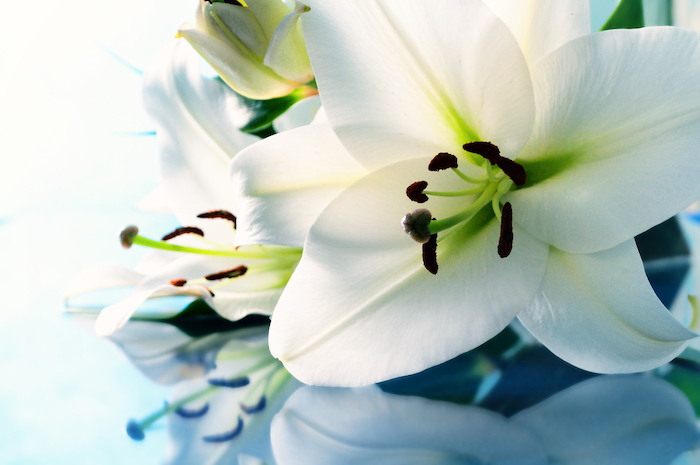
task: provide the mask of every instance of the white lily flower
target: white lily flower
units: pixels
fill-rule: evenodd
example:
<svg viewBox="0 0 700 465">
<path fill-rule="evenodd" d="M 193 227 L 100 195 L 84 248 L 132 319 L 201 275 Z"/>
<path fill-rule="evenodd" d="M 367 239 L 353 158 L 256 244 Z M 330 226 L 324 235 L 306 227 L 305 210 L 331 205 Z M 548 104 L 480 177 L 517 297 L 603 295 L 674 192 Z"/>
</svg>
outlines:
<svg viewBox="0 0 700 465">
<path fill-rule="evenodd" d="M 306 50 L 299 20 L 300 16 L 308 10 L 307 6 L 297 2 L 292 10 L 281 0 L 250 0 L 243 2 L 232 0 L 201 0 L 196 15 L 196 24 L 185 23 L 178 31 L 178 37 L 184 37 L 219 73 L 222 79 L 238 93 L 253 99 L 268 99 L 286 95 L 313 79 L 313 73 Z"/>
<path fill-rule="evenodd" d="M 235 235 L 237 202 L 229 184 L 227 173 L 229 161 L 240 149 L 260 139 L 236 129 L 248 115 L 231 89 L 217 80 L 203 77 L 198 70 L 199 56 L 184 42 L 174 41 L 156 61 L 145 77 L 144 95 L 146 108 L 156 121 L 160 149 L 161 191 L 171 210 L 184 226 L 156 241 L 140 236 L 136 227 L 127 227 L 121 234 L 122 245 L 128 248 L 134 243 L 158 249 L 143 260 L 134 272 L 111 265 L 87 272 L 78 277 L 69 291 L 69 297 L 92 289 L 125 286 L 135 286 L 133 292 L 122 300 L 103 309 L 96 323 L 96 332 L 101 335 L 108 335 L 121 328 L 142 303 L 150 298 L 177 295 L 187 295 L 203 299 L 222 316 L 231 320 L 237 320 L 251 313 L 270 315 L 301 254 L 299 248 L 254 246 L 237 248 L 233 246 Z"/>
<path fill-rule="evenodd" d="M 271 350 L 296 377 L 309 384 L 359 386 L 419 371 L 481 345 L 502 330 L 516 316 L 547 347 L 564 360 L 587 370 L 606 373 L 645 371 L 673 359 L 695 335 L 675 320 L 650 289 L 633 237 L 668 218 L 700 197 L 700 157 L 700 34 L 668 27 L 588 33 L 587 1 L 490 1 L 496 13 L 503 4 L 511 10 L 501 21 L 482 1 L 397 2 L 374 0 L 358 8 L 350 2 L 312 2 L 303 22 L 306 40 L 328 122 L 269 138 L 246 149 L 231 165 L 232 177 L 242 195 L 237 243 L 304 245 L 304 255 L 275 309 L 270 336 Z M 332 201 L 311 174 L 323 168 L 325 183 L 361 177 Z M 268 190 L 259 173 L 273 172 L 297 187 L 293 195 Z M 282 235 L 269 226 L 287 220 L 291 211 L 311 230 Z M 516 22 L 527 17 L 527 27 Z"/>
<path fill-rule="evenodd" d="M 217 340 L 219 344 L 213 353 L 207 353 L 207 372 L 194 379 L 182 379 L 172 390 L 169 401 L 161 408 L 139 420 L 132 419 L 128 422 L 127 432 L 134 440 L 141 440 L 145 438 L 149 429 L 162 418 L 166 419 L 170 438 L 166 464 L 226 464 L 249 460 L 254 456 L 271 465 L 275 463 L 273 458 L 270 440 L 270 424 L 275 413 L 280 410 L 289 396 L 301 386 L 269 352 L 267 344 L 267 322 L 258 325 L 254 323 L 225 333 L 216 333 L 200 338 L 193 339 L 186 351 L 198 360 L 200 345 L 210 345 L 207 341 Z M 150 323 L 152 331 L 155 325 L 171 327 L 162 323 Z M 130 322 L 127 328 L 143 322 Z M 149 341 L 143 340 L 140 345 L 146 345 Z"/>
<path fill-rule="evenodd" d="M 695 444 L 700 437 L 693 409 L 686 397 L 675 387 L 660 379 L 640 376 L 601 376 L 582 382 L 508 418 L 478 406 L 453 404 L 416 397 L 387 394 L 376 388 L 365 388 L 356 390 L 303 387 L 292 396 L 272 422 L 272 444 L 279 465 L 352 464 L 453 464 L 476 463 L 501 464 L 559 464 L 576 465 L 606 463 L 615 464 L 668 463 Z"/>
</svg>

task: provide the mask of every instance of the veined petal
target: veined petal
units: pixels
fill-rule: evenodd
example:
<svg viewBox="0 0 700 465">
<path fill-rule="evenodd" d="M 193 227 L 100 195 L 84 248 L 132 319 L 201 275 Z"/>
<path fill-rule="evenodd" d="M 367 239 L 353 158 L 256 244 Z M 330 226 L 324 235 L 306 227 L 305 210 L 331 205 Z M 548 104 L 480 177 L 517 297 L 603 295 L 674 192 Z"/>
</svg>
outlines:
<svg viewBox="0 0 700 465">
<path fill-rule="evenodd" d="M 245 111 L 239 107 L 237 97 L 226 85 L 217 80 L 204 78 L 198 71 L 199 56 L 183 41 L 173 41 L 158 57 L 144 77 L 144 105 L 157 124 L 157 136 L 160 149 L 160 164 L 162 187 L 166 194 L 171 208 L 182 224 L 206 228 L 212 239 L 225 236 L 230 225 L 217 225 L 210 220 L 197 219 L 196 215 L 206 211 L 222 209 L 236 212 L 236 203 L 232 194 L 227 174 L 228 163 L 237 152 L 260 138 L 239 132 L 233 122 Z"/>
<path fill-rule="evenodd" d="M 250 0 L 245 2 L 258 19 L 266 34 L 270 39 L 274 35 L 274 31 L 277 26 L 291 10 L 282 0 Z"/>
<path fill-rule="evenodd" d="M 237 92 L 252 99 L 268 99 L 287 95 L 297 87 L 289 82 L 258 61 L 250 51 L 246 52 L 243 45 L 239 47 L 233 47 L 230 42 L 225 42 L 186 24 L 178 30 L 178 36 L 186 39 L 190 44 L 219 74 L 228 85 Z"/>
<path fill-rule="evenodd" d="M 333 2 L 318 0 L 310 3 L 312 9 L 301 18 L 307 46 L 324 106 L 330 122 L 343 144 L 363 166 L 372 169 L 405 159 L 434 155 L 440 152 L 459 152 L 464 143 L 476 140 L 490 141 L 499 146 L 504 156 L 514 158 L 530 136 L 534 117 L 534 99 L 528 68 L 519 46 L 509 30 L 480 0 L 435 0 L 428 2 L 395 2 L 376 0 L 363 2 L 361 6 L 355 2 Z M 456 37 L 463 45 L 455 44 Z"/>
<path fill-rule="evenodd" d="M 285 245 L 301 247 L 310 227 L 321 212 L 335 196 L 366 172 L 346 151 L 328 124 L 320 123 L 299 128 L 272 136 L 250 147 L 237 156 L 230 166 L 231 180 L 240 202 L 238 213 L 238 227 L 235 245 L 252 244 L 266 244 Z"/>
<path fill-rule="evenodd" d="M 586 370 L 602 373 L 619 373 L 643 371 L 657 367 L 677 356 L 696 335 L 676 321 L 655 295 L 647 279 L 634 241 L 630 240 L 611 249 L 593 254 L 570 254 L 551 247 L 546 271 L 540 287 L 532 301 L 518 317 L 523 323 L 542 343 L 563 360 Z"/>
<path fill-rule="evenodd" d="M 506 23 L 518 41 L 528 63 L 532 65 L 552 51 L 569 41 L 590 33 L 590 21 L 589 0 L 482 0 L 490 9 Z"/>
<path fill-rule="evenodd" d="M 568 43 L 545 58 L 533 69 L 538 115 L 532 139 L 519 158 L 528 173 L 528 184 L 506 197 L 521 213 L 515 220 L 541 240 L 572 253 L 589 253 L 607 249 L 633 237 L 670 217 L 700 197 L 700 185 L 697 174 L 700 170 L 700 34 L 673 28 L 645 28 L 636 30 L 614 30 L 587 36 Z"/>
<path fill-rule="evenodd" d="M 254 14 L 249 8 L 225 3 L 213 3 L 209 7 L 236 37 L 260 59 L 264 57 L 269 41 L 263 29 Z"/>
<path fill-rule="evenodd" d="M 233 321 L 239 320 L 251 314 L 271 315 L 278 301 L 284 287 L 281 286 L 277 288 L 266 290 L 261 290 L 253 292 L 218 292 L 213 299 L 213 307 L 218 314 L 227 319 Z"/>
<path fill-rule="evenodd" d="M 496 251 L 501 228 L 488 207 L 470 222 L 456 228 L 437 248 L 439 273 L 431 276 L 422 263 L 421 246 L 404 233 L 401 226 L 401 217 L 417 207 L 405 195 L 406 186 L 423 176 L 438 190 L 454 187 L 453 178 L 428 171 L 429 158 L 397 163 L 371 173 L 353 184 L 328 205 L 310 231 L 301 261 L 284 291 L 273 316 L 270 337 L 271 352 L 300 380 L 311 384 L 352 386 L 368 384 L 419 371 L 452 358 L 481 344 L 499 332 L 528 304 L 539 284 L 546 263 L 547 246 L 516 227 L 513 253 L 506 259 L 500 259 Z M 433 198 L 430 211 L 439 218 L 454 209 L 453 199 Z"/>
</svg>

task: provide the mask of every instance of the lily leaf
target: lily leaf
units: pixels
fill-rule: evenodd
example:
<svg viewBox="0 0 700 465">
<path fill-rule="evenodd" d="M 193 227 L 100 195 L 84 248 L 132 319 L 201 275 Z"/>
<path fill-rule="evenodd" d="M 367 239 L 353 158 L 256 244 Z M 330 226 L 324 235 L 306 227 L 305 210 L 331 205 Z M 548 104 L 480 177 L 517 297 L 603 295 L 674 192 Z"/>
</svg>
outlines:
<svg viewBox="0 0 700 465">
<path fill-rule="evenodd" d="M 606 23 L 602 26 L 601 31 L 613 29 L 624 29 L 641 28 L 645 26 L 644 17 L 643 4 L 642 0 L 621 0 L 617 7 Z"/>
<path fill-rule="evenodd" d="M 247 123 L 239 129 L 244 132 L 263 136 L 268 135 L 266 130 L 271 127 L 273 120 L 280 116 L 285 112 L 293 105 L 309 94 L 302 89 L 298 89 L 283 97 L 264 100 L 255 100 L 236 94 L 240 102 L 249 112 L 250 117 Z"/>
</svg>

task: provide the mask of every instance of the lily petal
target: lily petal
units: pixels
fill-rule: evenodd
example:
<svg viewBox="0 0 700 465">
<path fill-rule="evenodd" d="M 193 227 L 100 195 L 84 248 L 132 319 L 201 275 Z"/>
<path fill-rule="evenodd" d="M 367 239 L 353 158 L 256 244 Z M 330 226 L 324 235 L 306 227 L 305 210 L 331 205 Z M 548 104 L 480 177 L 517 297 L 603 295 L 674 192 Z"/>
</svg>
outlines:
<svg viewBox="0 0 700 465">
<path fill-rule="evenodd" d="M 240 42 L 235 48 L 232 41 L 226 42 L 201 31 L 192 25 L 185 22 L 178 31 L 178 36 L 186 39 L 189 43 L 219 74 L 228 85 L 237 92 L 247 97 L 255 99 L 268 99 L 287 95 L 295 89 L 296 85 L 289 82 L 258 61 L 254 54 L 250 51 Z"/>
<path fill-rule="evenodd" d="M 313 121 L 320 110 L 321 106 L 321 101 L 319 96 L 315 95 L 310 97 L 305 98 L 297 102 L 293 105 L 283 114 L 273 121 L 273 128 L 278 133 L 286 131 L 309 124 Z"/>
<path fill-rule="evenodd" d="M 238 213 L 238 227 L 235 245 L 252 244 L 273 244 L 302 247 L 309 229 L 320 213 L 336 195 L 366 172 L 346 151 L 328 124 L 320 123 L 302 127 L 267 138 L 240 153 L 230 165 L 231 180 L 240 202 Z"/>
<path fill-rule="evenodd" d="M 528 173 L 528 184 L 507 197 L 517 214 L 515 220 L 539 239 L 572 253 L 589 253 L 607 249 L 631 238 L 674 215 L 700 197 L 700 185 L 697 174 L 700 170 L 700 46 L 700 33 L 672 28 L 644 28 L 637 30 L 615 30 L 591 35 L 568 43 L 545 58 L 533 69 L 538 115 L 532 139 L 519 158 Z"/>
<path fill-rule="evenodd" d="M 270 337 L 271 352 L 283 362 L 294 376 L 304 382 L 321 385 L 364 385 L 416 372 L 450 359 L 481 344 L 502 330 L 531 300 L 543 274 L 548 247 L 516 227 L 513 253 L 505 260 L 497 255 L 500 227 L 489 209 L 482 210 L 482 215 L 456 230 L 438 245 L 439 273 L 434 277 L 424 268 L 421 257 L 421 246 L 404 234 L 400 224 L 401 218 L 416 207 L 405 195 L 406 186 L 424 173 L 431 185 L 440 190 L 453 187 L 451 178 L 427 171 L 429 158 L 393 164 L 363 177 L 330 203 L 310 230 L 300 264 L 285 289 L 273 316 Z M 452 208 L 451 199 L 434 198 L 430 210 L 438 217 Z"/>
<path fill-rule="evenodd" d="M 221 209 L 235 212 L 236 202 L 232 195 L 226 171 L 230 160 L 238 151 L 260 138 L 237 131 L 233 123 L 243 110 L 238 105 L 238 99 L 226 85 L 217 80 L 204 78 L 198 71 L 199 56 L 183 41 L 173 41 L 159 56 L 145 77 L 144 92 L 144 103 L 148 112 L 158 123 L 157 137 L 161 151 L 161 182 L 170 202 L 171 207 L 181 224 L 212 228 L 217 228 L 211 221 L 198 219 L 196 215 L 205 211 Z M 227 234 L 222 225 L 220 233 L 210 231 L 217 237 Z"/>
<path fill-rule="evenodd" d="M 277 26 L 270 40 L 269 45 L 262 64 L 270 67 L 283 77 L 302 84 L 311 80 L 314 76 L 307 53 L 299 21 L 300 16 L 305 12 L 306 5 L 299 4 L 297 9 L 287 14 Z"/>
<path fill-rule="evenodd" d="M 342 142 L 354 157 L 366 168 L 373 169 L 401 160 L 432 155 L 445 151 L 460 152 L 464 143 L 476 140 L 488 140 L 499 146 L 504 156 L 514 157 L 524 145 L 531 131 L 534 115 L 533 91 L 528 68 L 519 46 L 509 30 L 480 0 L 435 0 L 428 2 L 392 2 L 377 0 L 363 2 L 361 8 L 354 2 L 332 2 L 316 0 L 302 18 L 307 46 L 324 106 L 331 124 Z M 455 46 L 454 37 L 470 46 Z"/>
<path fill-rule="evenodd" d="M 590 33 L 590 19 L 589 2 L 585 0 L 519 0 L 515 2 L 511 0 L 483 0 L 486 5 L 500 18 L 506 23 L 518 41 L 528 63 L 532 65 L 552 51 L 569 41 Z"/>
<path fill-rule="evenodd" d="M 630 240 L 612 249 L 592 254 L 570 254 L 551 247 L 546 271 L 542 283 L 533 300 L 518 317 L 521 321 L 545 346 L 562 359 L 582 369 L 602 373 L 619 373 L 644 371 L 661 365 L 677 356 L 696 335 L 675 320 L 655 295 L 644 273 L 643 265 L 634 241 Z"/>
</svg>

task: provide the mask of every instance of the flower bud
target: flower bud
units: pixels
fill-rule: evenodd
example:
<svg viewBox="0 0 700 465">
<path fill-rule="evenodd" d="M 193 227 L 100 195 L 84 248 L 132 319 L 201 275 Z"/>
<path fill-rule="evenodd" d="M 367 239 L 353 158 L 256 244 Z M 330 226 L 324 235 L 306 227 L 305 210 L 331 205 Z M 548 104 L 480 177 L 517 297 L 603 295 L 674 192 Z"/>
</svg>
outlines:
<svg viewBox="0 0 700 465">
<path fill-rule="evenodd" d="M 313 75 L 299 21 L 300 15 L 310 9 L 306 5 L 296 2 L 295 10 L 290 10 L 283 0 L 249 0 L 245 2 L 233 0 L 200 0 L 200 6 L 197 10 L 195 24 L 185 23 L 180 27 L 177 37 L 184 37 L 202 57 L 206 59 L 228 85 L 240 94 L 253 99 L 267 99 L 284 96 L 311 80 Z"/>
</svg>

